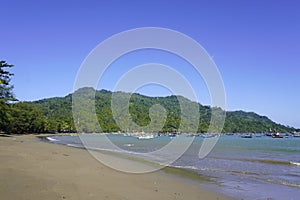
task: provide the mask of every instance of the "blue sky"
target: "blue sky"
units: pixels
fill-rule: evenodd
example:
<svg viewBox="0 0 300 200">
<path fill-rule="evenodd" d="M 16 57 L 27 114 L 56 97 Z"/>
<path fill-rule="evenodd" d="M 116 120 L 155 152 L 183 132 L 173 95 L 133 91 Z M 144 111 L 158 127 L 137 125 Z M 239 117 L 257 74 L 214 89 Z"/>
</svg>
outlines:
<svg viewBox="0 0 300 200">
<path fill-rule="evenodd" d="M 15 74 L 13 80 L 15 96 L 20 100 L 34 100 L 56 96 L 64 96 L 72 92 L 74 82 L 78 69 L 85 58 L 93 48 L 108 37 L 125 30 L 142 27 L 162 27 L 179 31 L 193 38 L 202 45 L 213 58 L 223 78 L 227 99 L 227 110 L 238 110 L 253 111 L 266 116 L 279 123 L 300 128 L 300 95 L 299 91 L 300 59 L 300 3 L 296 1 L 267 1 L 169 1 L 165 0 L 157 1 L 70 1 L 66 0 L 60 1 L 27 1 L 1 0 L 1 7 L 0 58 L 16 66 L 12 70 Z M 152 94 L 146 89 L 139 91 L 151 95 L 167 95 L 169 91 L 151 88 Z M 204 92 L 199 94 L 200 103 L 210 104 L 204 86 L 198 86 Z M 109 78 L 104 84 L 99 83 L 99 88 L 110 89 Z M 137 54 L 135 58 L 140 59 L 140 63 L 150 61 L 150 59 Z M 192 73 L 187 66 L 184 70 L 187 74 Z M 112 73 L 120 72 L 116 66 Z M 127 64 L 133 62 L 128 56 Z"/>
</svg>

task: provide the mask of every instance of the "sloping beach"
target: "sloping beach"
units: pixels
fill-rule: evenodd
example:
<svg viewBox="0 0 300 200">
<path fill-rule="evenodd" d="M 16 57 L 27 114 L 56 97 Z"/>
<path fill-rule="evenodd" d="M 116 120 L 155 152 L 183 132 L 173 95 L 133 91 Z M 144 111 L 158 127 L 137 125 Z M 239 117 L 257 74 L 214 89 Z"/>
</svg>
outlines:
<svg viewBox="0 0 300 200">
<path fill-rule="evenodd" d="M 129 199 L 133 200 L 148 199 L 185 199 L 190 200 L 195 199 L 199 200 L 203 199 L 208 200 L 212 199 L 227 200 L 228 198 L 219 194 L 206 190 L 191 182 L 172 176 L 166 174 L 160 171 L 144 174 L 130 174 L 119 172 L 105 166 L 92 157 L 86 150 L 43 142 L 33 135 L 25 135 L 23 136 L 0 137 L 0 195 L 2 200 L 13 199 L 50 199 L 112 199 L 116 200 L 121 199 Z"/>
</svg>

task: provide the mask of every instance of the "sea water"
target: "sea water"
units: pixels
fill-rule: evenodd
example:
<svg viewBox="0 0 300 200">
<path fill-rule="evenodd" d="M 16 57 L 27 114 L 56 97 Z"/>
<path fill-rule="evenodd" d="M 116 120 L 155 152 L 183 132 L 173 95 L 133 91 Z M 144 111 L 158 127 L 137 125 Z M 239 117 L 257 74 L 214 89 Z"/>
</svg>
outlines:
<svg viewBox="0 0 300 200">
<path fill-rule="evenodd" d="M 218 142 L 210 153 L 203 159 L 199 159 L 198 155 L 199 149 L 203 141 L 203 137 L 195 137 L 191 146 L 178 160 L 170 165 L 174 167 L 191 170 L 208 177 L 214 182 L 211 183 L 202 183 L 203 186 L 219 191 L 236 199 L 279 199 L 285 200 L 300 199 L 300 138 L 293 137 L 283 138 L 260 137 L 246 138 L 242 138 L 237 135 L 232 135 L 228 136 L 224 135 L 219 138 Z M 98 141 L 104 137 L 108 137 L 112 143 L 133 156 L 137 156 L 141 153 L 153 152 L 163 147 L 173 139 L 167 136 L 154 137 L 153 139 L 141 140 L 135 137 L 119 135 L 107 135 L 105 136 L 97 134 L 91 135 L 87 134 L 83 136 L 92 141 Z M 73 136 L 52 136 L 50 141 L 71 146 L 82 147 L 83 145 L 79 137 Z M 114 149 L 110 149 L 104 145 L 99 146 L 97 142 L 91 142 L 91 148 L 108 151 L 117 151 Z M 121 150 L 120 153 L 125 153 Z"/>
</svg>

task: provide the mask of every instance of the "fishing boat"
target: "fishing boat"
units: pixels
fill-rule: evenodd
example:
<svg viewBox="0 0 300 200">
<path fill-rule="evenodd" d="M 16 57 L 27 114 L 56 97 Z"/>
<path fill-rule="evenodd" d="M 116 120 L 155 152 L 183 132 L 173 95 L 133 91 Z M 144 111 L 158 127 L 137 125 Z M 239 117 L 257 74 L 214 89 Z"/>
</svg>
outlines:
<svg viewBox="0 0 300 200">
<path fill-rule="evenodd" d="M 274 129 L 273 132 L 271 128 L 270 127 L 270 132 L 267 133 L 266 136 L 271 136 L 273 138 L 283 138 L 283 136 L 277 131 L 279 130 Z"/>
<path fill-rule="evenodd" d="M 300 133 L 295 133 L 294 132 L 293 137 L 300 137 Z"/>
<path fill-rule="evenodd" d="M 272 137 L 273 138 L 283 138 L 283 136 L 278 132 L 277 132 L 273 134 Z"/>
<path fill-rule="evenodd" d="M 252 138 L 253 137 L 252 134 L 244 134 L 240 136 L 243 138 Z"/>
<path fill-rule="evenodd" d="M 202 135 L 195 133 L 197 134 L 193 133 L 190 133 L 192 134 L 186 134 L 187 137 L 198 137 Z"/>
<path fill-rule="evenodd" d="M 265 135 L 266 136 L 272 137 L 273 134 L 270 132 L 266 132 Z"/>
<path fill-rule="evenodd" d="M 173 133 L 169 133 L 168 136 L 171 137 L 171 138 L 176 137 L 177 134 L 174 132 Z"/>
</svg>

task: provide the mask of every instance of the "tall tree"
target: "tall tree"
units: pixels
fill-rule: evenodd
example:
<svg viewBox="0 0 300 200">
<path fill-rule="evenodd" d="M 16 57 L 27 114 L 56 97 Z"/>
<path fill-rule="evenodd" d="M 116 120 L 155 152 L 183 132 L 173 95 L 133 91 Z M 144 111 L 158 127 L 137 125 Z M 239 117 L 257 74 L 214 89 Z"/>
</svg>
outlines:
<svg viewBox="0 0 300 200">
<path fill-rule="evenodd" d="M 10 101 L 15 100 L 14 96 L 12 92 L 13 87 L 10 83 L 11 78 L 13 75 L 11 72 L 7 71 L 7 68 L 9 68 L 13 67 L 13 65 L 7 64 L 6 61 L 0 61 L 0 132 L 5 131 L 7 126 L 9 125 L 10 117 L 10 112 L 9 114 L 10 109 L 8 104 L 7 106 L 7 102 Z"/>
<path fill-rule="evenodd" d="M 0 98 L 3 102 L 3 99 L 5 102 L 11 100 L 15 100 L 14 96 L 12 92 L 13 86 L 10 84 L 11 78 L 13 75 L 14 74 L 6 70 L 6 68 L 10 68 L 14 66 L 5 62 L 7 61 L 0 61 Z"/>
</svg>

